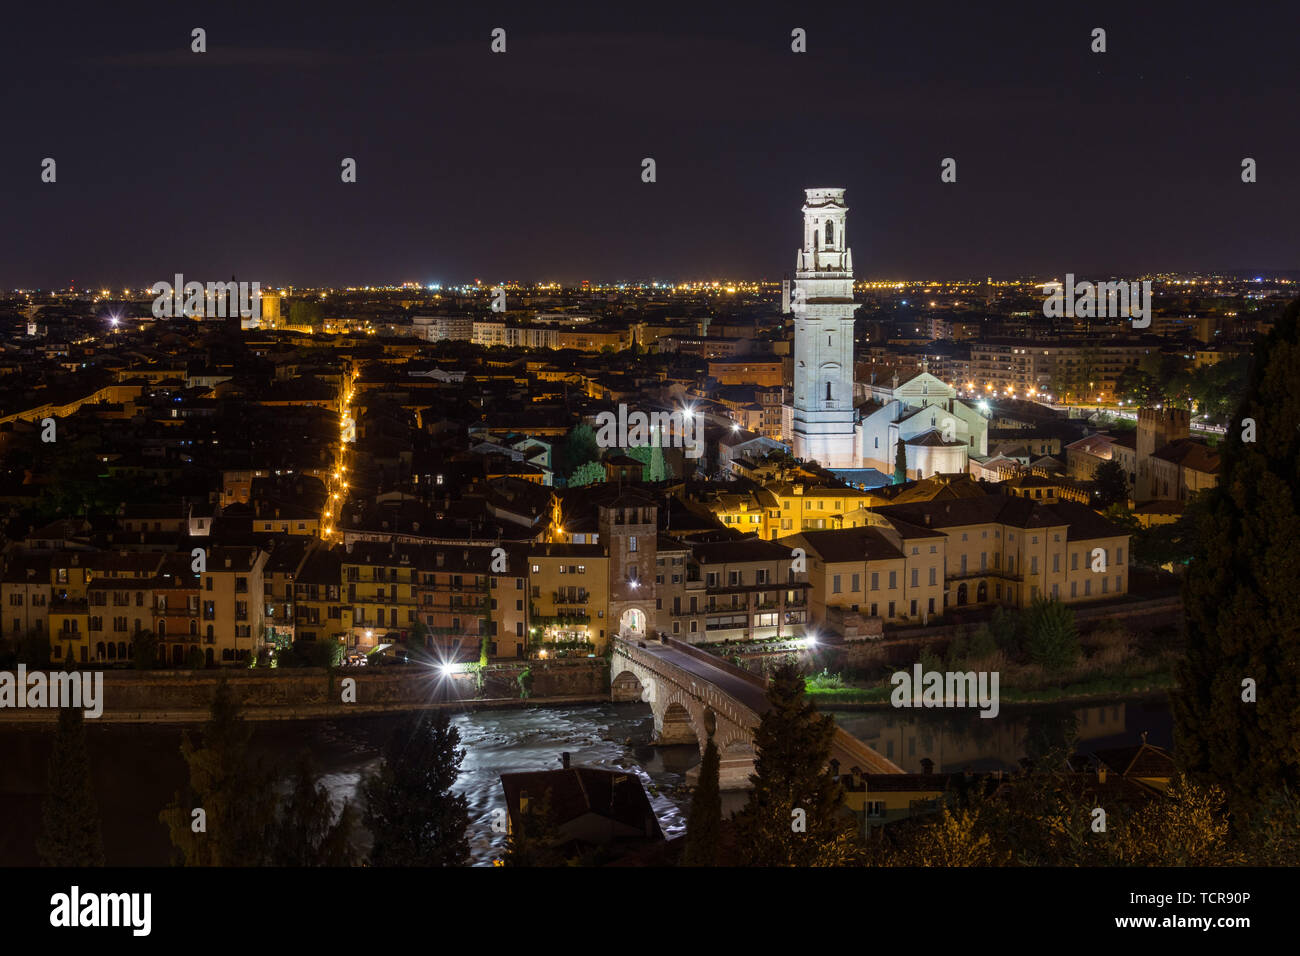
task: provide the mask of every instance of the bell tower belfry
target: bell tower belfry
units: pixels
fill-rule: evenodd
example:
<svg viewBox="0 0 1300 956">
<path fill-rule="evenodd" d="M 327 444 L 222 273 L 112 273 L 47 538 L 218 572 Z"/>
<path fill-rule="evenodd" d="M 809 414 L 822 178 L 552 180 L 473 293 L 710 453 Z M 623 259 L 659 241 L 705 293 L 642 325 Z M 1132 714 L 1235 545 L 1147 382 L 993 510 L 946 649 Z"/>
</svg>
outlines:
<svg viewBox="0 0 1300 956">
<path fill-rule="evenodd" d="M 797 254 L 796 281 L 790 309 L 794 316 L 793 433 L 794 456 L 817 461 L 826 468 L 858 468 L 854 398 L 854 313 L 852 256 L 847 244 L 845 190 L 841 188 L 805 189 L 803 248 Z"/>
</svg>

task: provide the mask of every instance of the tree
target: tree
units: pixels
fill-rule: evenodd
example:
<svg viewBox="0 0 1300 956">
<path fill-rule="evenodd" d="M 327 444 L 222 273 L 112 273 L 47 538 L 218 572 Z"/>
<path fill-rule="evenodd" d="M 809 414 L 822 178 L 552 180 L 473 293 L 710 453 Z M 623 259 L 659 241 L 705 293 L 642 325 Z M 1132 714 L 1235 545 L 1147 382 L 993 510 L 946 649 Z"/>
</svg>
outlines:
<svg viewBox="0 0 1300 956">
<path fill-rule="evenodd" d="M 466 832 L 469 820 L 468 803 L 464 795 L 452 792 L 465 752 L 458 748 L 460 737 L 444 710 L 433 715 L 419 714 L 402 722 L 386 746 L 380 769 L 361 783 L 365 802 L 364 820 L 374 839 L 369 861 L 376 866 L 453 866 L 466 864 L 470 854 Z"/>
<path fill-rule="evenodd" d="M 1097 508 L 1104 509 L 1116 504 L 1125 504 L 1129 497 L 1129 486 L 1127 476 L 1120 462 L 1116 459 L 1111 459 L 1101 463 L 1095 471 L 1094 478 L 1097 487 L 1095 500 Z"/>
<path fill-rule="evenodd" d="M 253 728 L 240 717 L 238 704 L 229 683 L 223 678 L 216 688 L 201 746 L 195 747 L 187 731 L 182 737 L 181 752 L 189 768 L 189 790 L 184 797 L 178 792 L 173 803 L 160 813 L 160 821 L 167 825 L 172 842 L 186 866 L 252 866 L 265 864 L 278 801 L 273 788 L 274 774 L 250 758 L 248 747 Z M 195 810 L 204 811 L 196 817 Z"/>
<path fill-rule="evenodd" d="M 1175 754 L 1180 765 L 1194 781 L 1223 786 L 1234 814 L 1244 816 L 1275 792 L 1300 789 L 1300 652 L 1300 587 L 1300 482 L 1300 389 L 1296 388 L 1296 369 L 1300 367 L 1300 302 L 1292 302 L 1268 336 L 1256 346 L 1248 388 L 1221 447 L 1221 471 L 1217 487 L 1208 491 L 1197 521 L 1191 560 L 1183 584 L 1187 653 L 1178 671 L 1179 691 L 1172 699 L 1175 721 Z M 1255 421 L 1254 441 L 1244 442 L 1246 417 Z"/>
<path fill-rule="evenodd" d="M 138 670 L 150 670 L 158 667 L 159 640 L 153 630 L 145 630 L 133 636 L 133 667 Z"/>
<path fill-rule="evenodd" d="M 762 716 L 754 738 L 756 754 L 750 801 L 736 818 L 738 843 L 743 864 L 763 866 L 809 866 L 826 864 L 838 858 L 840 843 L 850 824 L 842 814 L 842 788 L 827 768 L 836 725 L 831 717 L 818 715 L 814 704 L 806 698 L 804 680 L 793 665 L 785 663 L 774 671 L 768 693 L 769 708 Z"/>
<path fill-rule="evenodd" d="M 1041 666 L 1050 673 L 1062 673 L 1078 661 L 1080 649 L 1073 611 L 1057 598 L 1038 598 L 1033 603 L 1028 612 L 1025 624 L 1025 650 L 1031 662 Z"/>
<path fill-rule="evenodd" d="M 278 866 L 349 866 L 357 863 L 357 855 L 351 844 L 351 838 L 357 822 L 357 815 L 351 804 L 345 801 L 337 819 L 327 790 L 319 784 L 309 752 L 304 751 L 300 756 L 294 770 L 291 789 L 281 804 L 277 821 L 272 831 L 269 863 Z"/>
<path fill-rule="evenodd" d="M 43 863 L 48 866 L 69 867 L 104 866 L 104 858 L 100 819 L 92 785 L 83 711 L 78 708 L 62 708 L 58 716 L 58 727 L 48 767 L 48 791 L 42 803 L 41 831 L 37 839 L 37 849 Z"/>
<path fill-rule="evenodd" d="M 711 735 L 707 741 L 701 764 L 698 785 L 692 797 L 687 824 L 686 843 L 682 863 L 689 866 L 717 866 L 722 818 L 721 813 L 721 798 L 719 786 L 720 754 Z"/>
<path fill-rule="evenodd" d="M 998 605 L 994 609 L 988 622 L 988 626 L 994 640 L 996 647 L 1012 658 L 1022 655 L 1024 643 L 1024 618 L 1014 609 Z"/>
<path fill-rule="evenodd" d="M 600 458 L 601 450 L 597 442 L 596 433 L 592 426 L 584 422 L 573 427 L 567 434 L 557 450 L 556 470 L 569 479 L 575 470 L 583 464 Z"/>
<path fill-rule="evenodd" d="M 1204 787 L 1196 785 L 1180 775 L 1171 781 L 1163 797 L 1151 800 L 1137 809 L 1117 826 L 1112 853 L 1117 864 L 1135 866 L 1214 866 L 1232 862 L 1226 858 L 1229 851 L 1229 829 L 1222 790 L 1214 786 Z"/>
<path fill-rule="evenodd" d="M 605 471 L 600 462 L 592 460 L 578 466 L 569 476 L 568 483 L 569 487 L 579 487 L 591 484 L 605 482 Z"/>
<path fill-rule="evenodd" d="M 895 466 L 893 476 L 892 484 L 901 484 L 907 482 L 906 446 L 900 435 L 896 445 Z"/>
<path fill-rule="evenodd" d="M 898 866 L 969 867 L 1007 865 L 1011 854 L 993 839 L 980 806 L 952 808 L 946 805 L 937 813 L 925 818 L 905 832 L 896 850 L 883 859 L 874 862 Z"/>
<path fill-rule="evenodd" d="M 16 655 L 18 661 L 24 663 L 30 668 L 48 668 L 51 661 L 49 636 L 41 631 L 29 630 L 20 638 L 16 642 Z"/>
<path fill-rule="evenodd" d="M 673 470 L 666 460 L 663 446 L 654 444 L 634 447 L 625 451 L 627 455 L 643 464 L 642 475 L 642 480 L 651 483 L 664 481 L 673 477 Z"/>
</svg>

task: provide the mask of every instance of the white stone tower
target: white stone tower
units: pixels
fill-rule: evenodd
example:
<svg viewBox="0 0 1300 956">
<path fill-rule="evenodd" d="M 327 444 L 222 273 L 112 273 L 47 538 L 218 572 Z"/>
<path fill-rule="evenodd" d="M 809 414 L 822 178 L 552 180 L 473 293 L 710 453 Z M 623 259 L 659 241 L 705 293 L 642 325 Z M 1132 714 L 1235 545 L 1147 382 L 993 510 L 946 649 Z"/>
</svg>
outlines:
<svg viewBox="0 0 1300 956">
<path fill-rule="evenodd" d="M 855 440 L 854 375 L 854 313 L 852 257 L 847 245 L 845 226 L 847 211 L 842 188 L 805 189 L 803 249 L 797 255 L 795 294 L 790 308 L 794 315 L 793 440 L 795 457 L 815 460 L 827 468 L 856 468 L 859 464 Z"/>
</svg>

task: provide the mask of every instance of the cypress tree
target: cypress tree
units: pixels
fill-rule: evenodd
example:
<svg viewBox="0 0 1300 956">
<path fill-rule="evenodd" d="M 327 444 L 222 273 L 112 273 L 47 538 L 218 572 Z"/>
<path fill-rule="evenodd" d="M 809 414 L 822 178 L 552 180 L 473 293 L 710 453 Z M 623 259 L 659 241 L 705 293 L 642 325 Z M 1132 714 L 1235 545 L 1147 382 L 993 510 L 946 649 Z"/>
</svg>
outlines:
<svg viewBox="0 0 1300 956">
<path fill-rule="evenodd" d="M 846 819 L 842 815 L 842 789 L 827 767 L 836 725 L 831 717 L 818 715 L 814 704 L 806 698 L 804 680 L 788 662 L 775 669 L 768 692 L 769 709 L 763 714 L 755 734 L 755 773 L 749 778 L 753 787 L 749 803 L 737 817 L 737 837 L 743 864 L 763 866 L 809 866 L 821 863 L 846 831 Z"/>
<path fill-rule="evenodd" d="M 278 800 L 274 790 L 274 773 L 250 758 L 249 743 L 253 729 L 240 715 L 238 702 L 228 682 L 222 678 L 215 691 L 201 745 L 195 746 L 187 731 L 182 737 L 181 752 L 190 769 L 188 793 L 176 795 L 174 802 L 160 813 L 160 820 L 168 826 L 172 842 L 186 866 L 253 866 L 266 864 Z M 197 809 L 203 809 L 204 828 L 195 831 Z"/>
<path fill-rule="evenodd" d="M 1187 654 L 1179 672 L 1179 689 L 1173 698 L 1176 760 L 1192 779 L 1224 787 L 1234 813 L 1246 814 L 1283 788 L 1300 789 L 1300 586 L 1300 392 L 1300 299 L 1289 306 L 1271 333 L 1256 346 L 1246 395 L 1220 449 L 1222 457 L 1218 485 L 1197 502 L 1191 560 L 1183 584 Z M 1256 700 L 1247 699 L 1252 681 Z"/>
<path fill-rule="evenodd" d="M 37 849 L 43 863 L 48 866 L 85 867 L 104 865 L 101 825 L 91 780 L 83 710 L 76 708 L 62 708 L 58 717 L 58 726 L 49 764 L 49 788 L 42 805 L 41 832 L 37 840 Z"/>
<path fill-rule="evenodd" d="M 895 466 L 893 475 L 892 484 L 901 484 L 907 482 L 906 465 L 906 448 L 904 442 L 900 436 L 897 442 L 896 447 Z"/>
<path fill-rule="evenodd" d="M 683 856 L 683 865 L 694 866 L 717 866 L 722 816 L 719 781 L 720 755 L 711 735 L 707 741 L 702 759 L 698 785 L 692 797 L 687 824 L 686 844 Z"/>
<path fill-rule="evenodd" d="M 282 804 L 277 822 L 272 835 L 270 864 L 280 866 L 349 866 L 356 861 L 349 841 L 355 822 L 355 812 L 346 801 L 336 822 L 328 791 L 320 784 L 309 752 L 305 751 L 299 757 L 292 778 L 292 788 Z"/>
<path fill-rule="evenodd" d="M 431 719 L 423 713 L 404 722 L 389 741 L 380 770 L 362 783 L 365 802 L 364 820 L 374 839 L 369 862 L 377 866 L 463 866 L 470 856 L 466 832 L 469 822 L 468 803 L 464 795 L 451 792 L 466 751 L 459 749 L 460 736 L 444 711 L 438 711 Z"/>
</svg>

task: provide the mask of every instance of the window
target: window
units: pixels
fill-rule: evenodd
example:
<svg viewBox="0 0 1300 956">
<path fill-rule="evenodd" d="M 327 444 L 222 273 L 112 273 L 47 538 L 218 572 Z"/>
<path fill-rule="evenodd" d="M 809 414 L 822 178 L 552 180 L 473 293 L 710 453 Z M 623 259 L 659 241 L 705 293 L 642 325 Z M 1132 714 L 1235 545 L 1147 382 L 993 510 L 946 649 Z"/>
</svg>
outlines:
<svg viewBox="0 0 1300 956">
<path fill-rule="evenodd" d="M 937 583 L 937 569 L 932 566 L 929 570 L 929 585 L 934 587 Z M 932 599 L 930 603 L 934 603 Z"/>
<path fill-rule="evenodd" d="M 851 590 L 854 594 L 860 591 L 860 574 L 856 573 L 852 575 L 851 582 Z"/>
<path fill-rule="evenodd" d="M 832 593 L 837 594 L 841 593 L 841 575 L 834 575 L 832 579 L 833 584 L 832 589 Z"/>
<path fill-rule="evenodd" d="M 916 588 L 919 584 L 919 569 L 913 568 L 911 574 L 911 586 Z"/>
<path fill-rule="evenodd" d="M 1116 565 L 1123 565 L 1123 547 L 1117 547 L 1116 552 Z"/>
<path fill-rule="evenodd" d="M 633 535 L 634 536 L 629 536 L 629 548 L 630 552 L 634 553 L 638 551 L 637 542 L 637 537 Z"/>
<path fill-rule="evenodd" d="M 1053 573 L 1059 572 L 1060 561 L 1060 557 L 1059 553 L 1053 555 Z"/>
<path fill-rule="evenodd" d="M 879 590 L 879 572 L 871 572 L 871 591 Z"/>
<path fill-rule="evenodd" d="M 897 587 L 896 579 L 897 577 L 897 571 L 889 571 L 889 588 L 893 589 Z M 892 617 L 892 611 L 891 614 Z"/>
</svg>

